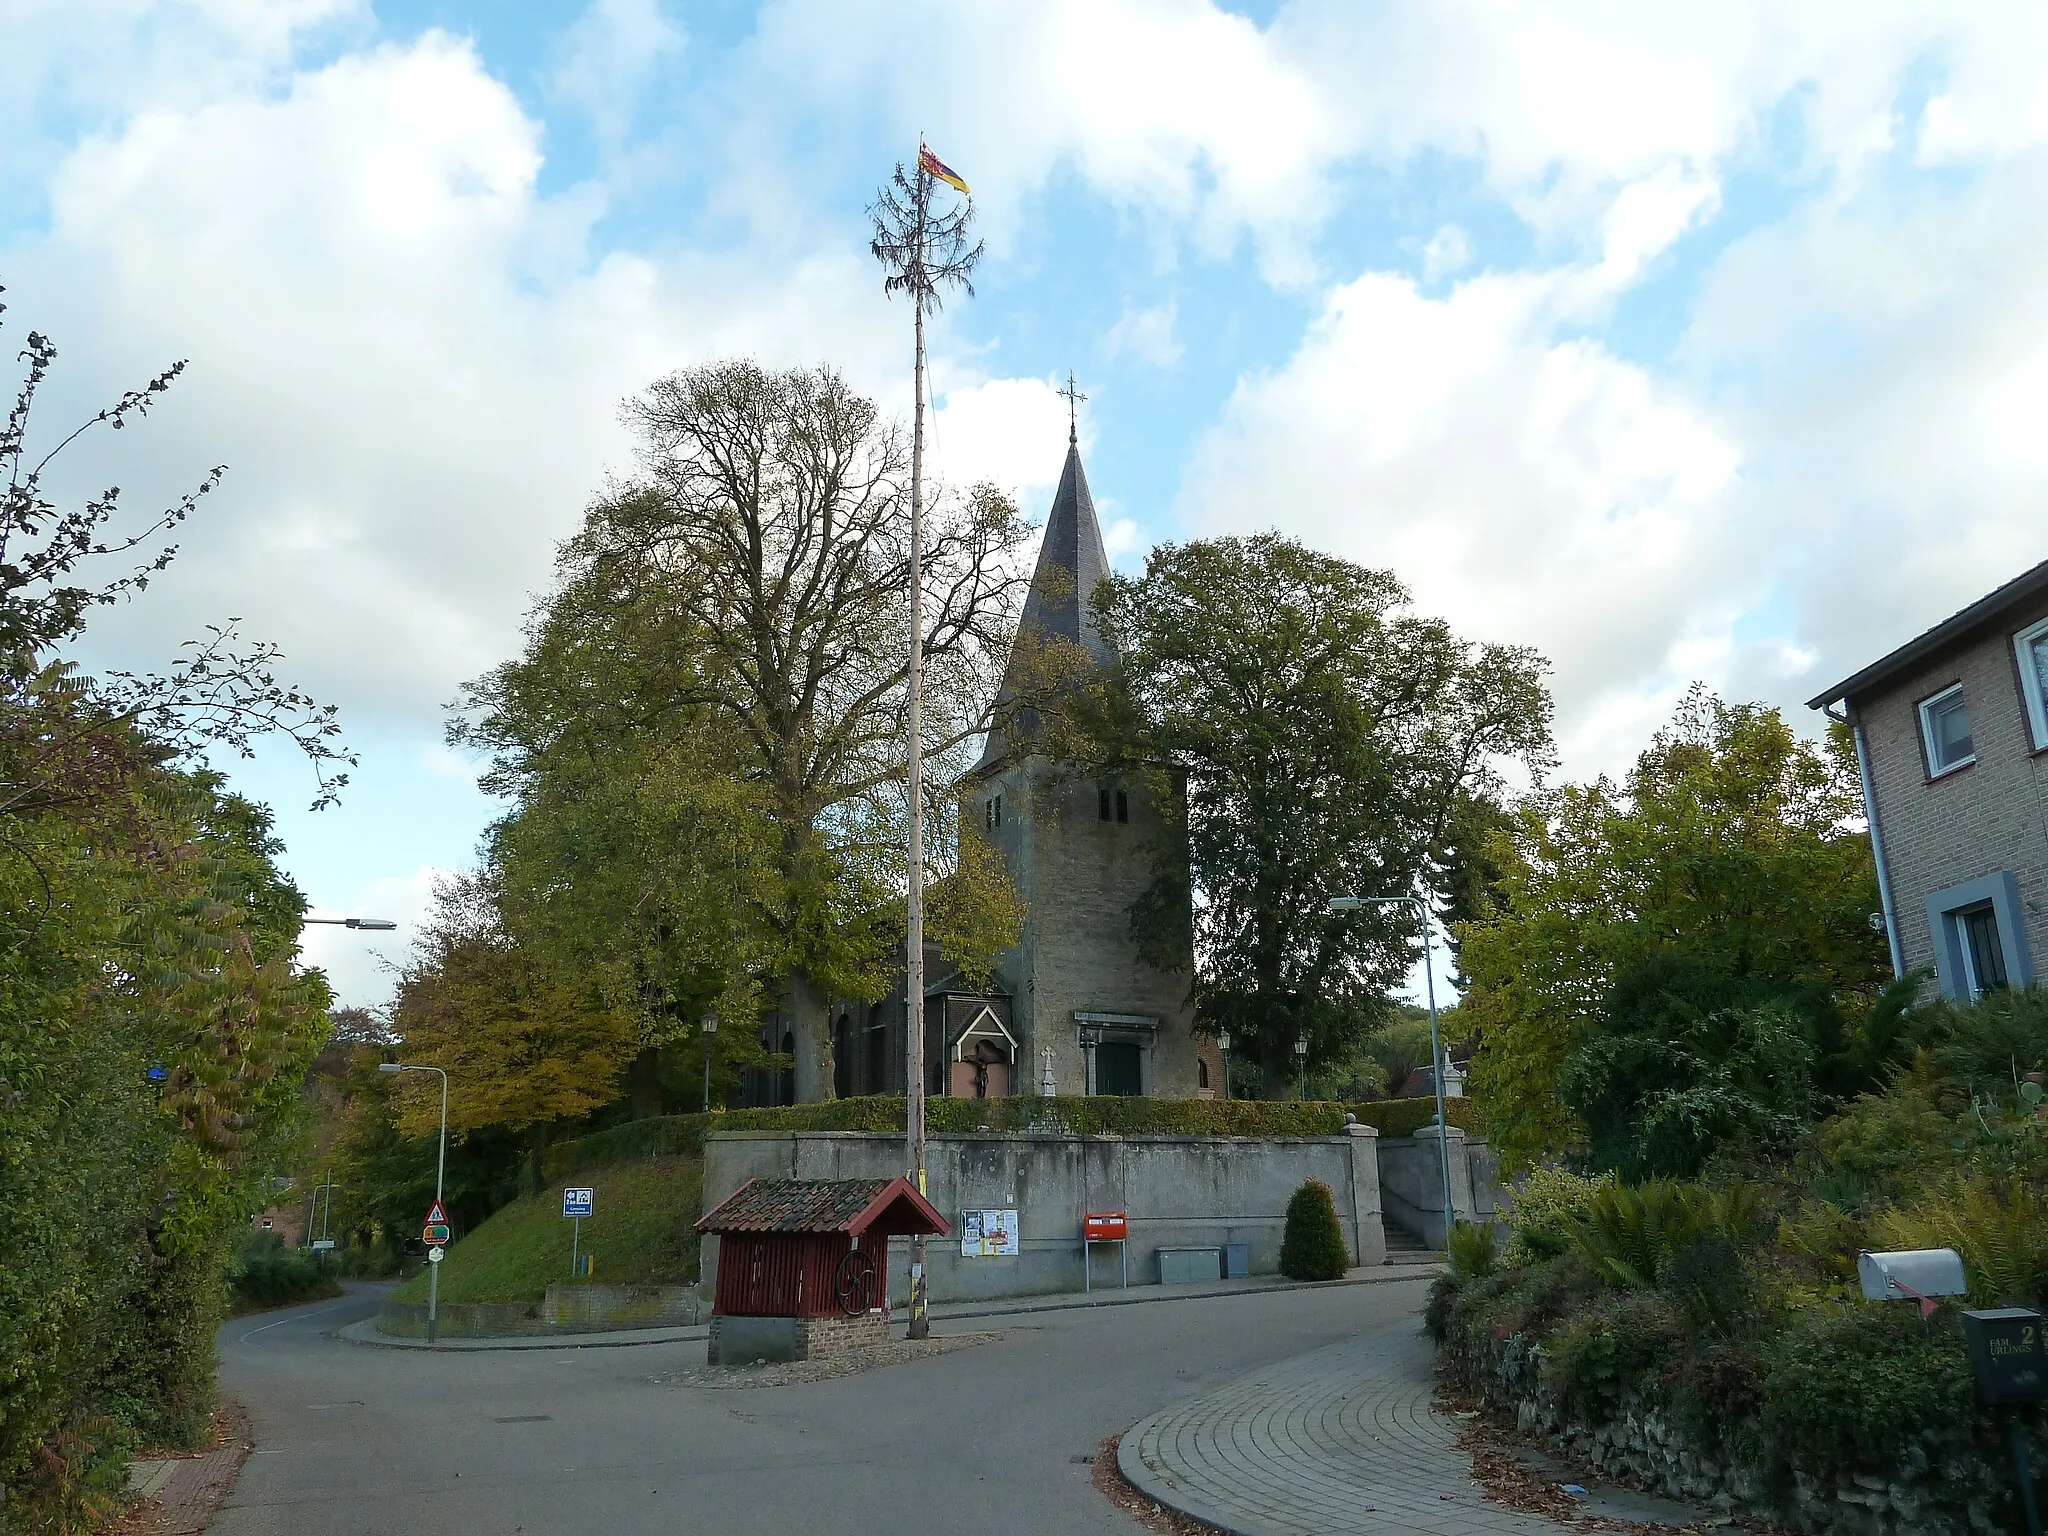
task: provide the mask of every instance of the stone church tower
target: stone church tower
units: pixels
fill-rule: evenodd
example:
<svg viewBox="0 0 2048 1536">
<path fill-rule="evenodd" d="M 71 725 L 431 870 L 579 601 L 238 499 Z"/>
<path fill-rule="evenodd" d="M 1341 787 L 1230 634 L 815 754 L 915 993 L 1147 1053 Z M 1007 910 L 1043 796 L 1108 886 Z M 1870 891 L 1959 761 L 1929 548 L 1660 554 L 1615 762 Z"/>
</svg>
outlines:
<svg viewBox="0 0 2048 1536">
<path fill-rule="evenodd" d="M 992 732 L 962 812 L 978 818 L 1028 905 L 1021 941 L 997 965 L 998 984 L 1007 994 L 1015 1056 L 1011 1092 L 1206 1097 L 1221 1087 L 1221 1058 L 1212 1042 L 1195 1037 L 1188 998 L 1193 956 L 1177 975 L 1141 963 L 1130 935 L 1129 905 L 1151 881 L 1149 841 L 1159 814 L 1141 780 L 1098 779 L 1044 756 L 1035 718 L 1021 710 L 1007 730 Z M 1099 526 L 1075 438 L 1069 448 L 1020 624 L 1020 652 L 1064 641 L 1100 666 L 1114 655 L 1093 621 L 1093 590 L 1109 572 Z M 1004 691 L 1016 697 L 1020 659 L 1013 654 Z"/>
</svg>

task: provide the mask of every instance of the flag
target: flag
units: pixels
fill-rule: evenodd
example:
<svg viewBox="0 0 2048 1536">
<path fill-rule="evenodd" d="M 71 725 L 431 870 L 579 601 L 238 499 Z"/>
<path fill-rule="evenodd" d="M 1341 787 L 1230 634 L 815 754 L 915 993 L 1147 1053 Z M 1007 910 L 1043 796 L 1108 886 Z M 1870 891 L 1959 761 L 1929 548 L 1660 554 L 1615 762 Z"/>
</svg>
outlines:
<svg viewBox="0 0 2048 1536">
<path fill-rule="evenodd" d="M 924 171 L 936 178 L 945 182 L 963 194 L 971 195 L 968 185 L 961 176 L 945 164 L 927 146 L 920 144 L 919 164 Z"/>
</svg>

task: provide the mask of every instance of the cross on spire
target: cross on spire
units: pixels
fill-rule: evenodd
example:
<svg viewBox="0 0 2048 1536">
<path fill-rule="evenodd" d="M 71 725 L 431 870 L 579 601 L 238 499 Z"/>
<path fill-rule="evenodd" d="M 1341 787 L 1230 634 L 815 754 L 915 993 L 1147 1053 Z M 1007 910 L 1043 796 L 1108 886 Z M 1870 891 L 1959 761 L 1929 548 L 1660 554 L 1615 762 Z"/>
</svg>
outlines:
<svg viewBox="0 0 2048 1536">
<path fill-rule="evenodd" d="M 1089 398 L 1086 394 L 1077 390 L 1074 373 L 1070 370 L 1067 387 L 1055 392 L 1068 401 L 1070 409 L 1070 445 L 1077 444 L 1077 404 Z"/>
</svg>

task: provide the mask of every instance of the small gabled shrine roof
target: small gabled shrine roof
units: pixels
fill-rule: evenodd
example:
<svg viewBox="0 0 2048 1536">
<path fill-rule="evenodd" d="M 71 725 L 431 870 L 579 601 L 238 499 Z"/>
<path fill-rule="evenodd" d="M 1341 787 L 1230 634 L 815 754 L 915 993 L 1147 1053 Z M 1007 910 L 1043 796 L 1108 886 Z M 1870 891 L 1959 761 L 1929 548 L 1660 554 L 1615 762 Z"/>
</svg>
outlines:
<svg viewBox="0 0 2048 1536">
<path fill-rule="evenodd" d="M 694 1224 L 700 1233 L 843 1233 L 854 1237 L 871 1230 L 878 1235 L 947 1235 L 948 1223 L 903 1176 L 892 1179 L 810 1180 L 759 1177 L 748 1181 Z"/>
</svg>

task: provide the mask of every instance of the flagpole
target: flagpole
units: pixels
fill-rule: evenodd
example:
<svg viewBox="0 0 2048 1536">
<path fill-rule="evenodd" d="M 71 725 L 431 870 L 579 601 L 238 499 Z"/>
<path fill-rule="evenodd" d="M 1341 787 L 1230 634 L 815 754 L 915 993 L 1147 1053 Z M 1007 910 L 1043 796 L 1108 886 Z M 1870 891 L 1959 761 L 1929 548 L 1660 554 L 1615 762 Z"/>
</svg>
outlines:
<svg viewBox="0 0 2048 1536">
<path fill-rule="evenodd" d="M 915 332 L 914 403 L 910 513 L 910 635 L 907 676 L 907 725 L 908 855 L 906 1015 L 907 1053 L 906 1133 L 913 1178 L 920 1195 L 927 1195 L 925 1105 L 925 1033 L 923 928 L 924 870 L 921 739 L 922 605 L 922 464 L 924 439 L 925 319 L 925 226 L 932 179 L 920 154 L 916 172 L 913 303 Z M 907 1337 L 915 1339 L 929 1336 L 924 1236 L 913 1237 Z"/>
</svg>

